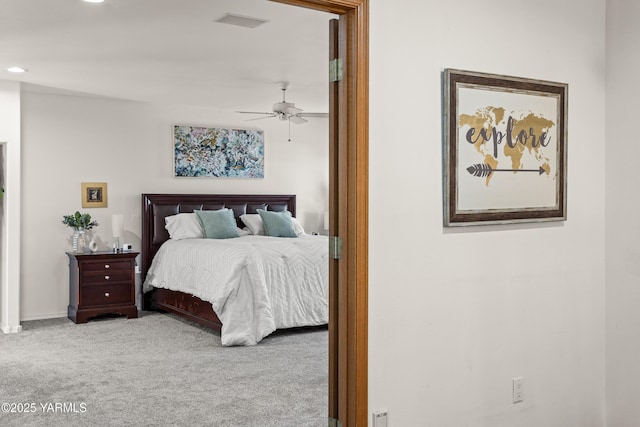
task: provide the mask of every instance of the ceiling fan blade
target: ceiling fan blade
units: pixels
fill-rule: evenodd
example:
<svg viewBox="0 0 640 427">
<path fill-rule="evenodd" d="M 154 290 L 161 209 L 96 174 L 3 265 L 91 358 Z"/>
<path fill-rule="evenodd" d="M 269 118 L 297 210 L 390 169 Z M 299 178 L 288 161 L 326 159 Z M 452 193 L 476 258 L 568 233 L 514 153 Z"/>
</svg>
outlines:
<svg viewBox="0 0 640 427">
<path fill-rule="evenodd" d="M 275 116 L 271 115 L 273 116 L 267 116 L 255 118 L 250 119 L 246 119 L 243 121 L 253 121 L 265 119 L 269 119 L 275 117 Z"/>
<path fill-rule="evenodd" d="M 237 113 L 248 114 L 260 114 L 265 115 L 272 116 L 276 115 L 272 112 L 261 112 L 243 111 L 236 111 Z"/>
<path fill-rule="evenodd" d="M 289 120 L 295 124 L 302 124 L 308 122 L 307 120 L 296 115 L 291 115 L 289 118 Z"/>
<path fill-rule="evenodd" d="M 328 113 L 313 113 L 309 112 L 309 113 L 302 112 L 302 113 L 297 114 L 297 116 L 302 117 L 324 117 L 324 118 L 328 117 Z"/>
</svg>

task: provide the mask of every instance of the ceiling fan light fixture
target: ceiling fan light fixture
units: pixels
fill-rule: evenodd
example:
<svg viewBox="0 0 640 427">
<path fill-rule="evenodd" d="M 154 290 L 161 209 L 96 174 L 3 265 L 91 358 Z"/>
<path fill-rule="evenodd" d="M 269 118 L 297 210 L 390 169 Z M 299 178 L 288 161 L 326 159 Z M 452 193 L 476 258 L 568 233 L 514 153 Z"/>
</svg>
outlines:
<svg viewBox="0 0 640 427">
<path fill-rule="evenodd" d="M 286 113 L 290 114 L 294 114 L 298 113 L 302 111 L 301 109 L 296 108 L 294 103 L 286 102 L 279 102 L 274 104 L 273 105 L 272 107 L 274 112 Z"/>
<path fill-rule="evenodd" d="M 221 23 L 243 27 L 248 28 L 255 28 L 269 21 L 263 19 L 244 16 L 227 13 L 223 16 L 214 21 L 215 22 Z"/>
</svg>

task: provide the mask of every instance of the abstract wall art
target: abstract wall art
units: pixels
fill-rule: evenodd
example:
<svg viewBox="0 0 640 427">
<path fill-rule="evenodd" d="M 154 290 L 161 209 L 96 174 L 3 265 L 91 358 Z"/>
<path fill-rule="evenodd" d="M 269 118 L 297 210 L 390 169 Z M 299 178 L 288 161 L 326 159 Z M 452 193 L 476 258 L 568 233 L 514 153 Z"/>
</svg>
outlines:
<svg viewBox="0 0 640 427">
<path fill-rule="evenodd" d="M 264 178 L 264 138 L 263 131 L 256 130 L 231 129 L 210 127 L 180 126 L 175 125 L 173 129 L 174 161 L 174 177 L 241 178 Z"/>
</svg>

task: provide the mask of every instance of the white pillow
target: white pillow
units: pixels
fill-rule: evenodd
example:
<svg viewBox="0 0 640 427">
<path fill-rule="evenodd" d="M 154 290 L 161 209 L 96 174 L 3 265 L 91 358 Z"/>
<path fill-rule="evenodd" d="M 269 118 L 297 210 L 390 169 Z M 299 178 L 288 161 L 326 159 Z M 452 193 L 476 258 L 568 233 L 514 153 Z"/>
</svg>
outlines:
<svg viewBox="0 0 640 427">
<path fill-rule="evenodd" d="M 259 214 L 244 214 L 239 217 L 245 225 L 251 234 L 256 235 L 265 235 L 264 227 L 261 218 Z M 297 235 L 306 234 L 301 224 L 297 218 L 292 217 L 291 219 L 294 231 Z"/>
<path fill-rule="evenodd" d="M 265 235 L 264 227 L 262 221 L 259 214 L 244 214 L 239 217 L 246 226 L 251 234 L 256 235 Z"/>
<path fill-rule="evenodd" d="M 192 238 L 204 238 L 204 234 L 201 223 L 195 213 L 180 213 L 178 214 L 165 217 L 165 227 L 169 233 L 171 239 L 178 240 Z"/>
<path fill-rule="evenodd" d="M 198 218 L 196 213 L 182 213 L 165 217 L 165 227 L 169 233 L 171 239 L 176 240 L 195 238 L 204 238 L 204 232 L 201 221 Z M 237 228 L 239 236 L 246 236 L 251 234 L 250 232 Z"/>
<path fill-rule="evenodd" d="M 302 234 L 305 234 L 305 232 L 301 224 L 297 218 L 293 217 L 291 219 L 294 231 L 298 236 Z"/>
</svg>

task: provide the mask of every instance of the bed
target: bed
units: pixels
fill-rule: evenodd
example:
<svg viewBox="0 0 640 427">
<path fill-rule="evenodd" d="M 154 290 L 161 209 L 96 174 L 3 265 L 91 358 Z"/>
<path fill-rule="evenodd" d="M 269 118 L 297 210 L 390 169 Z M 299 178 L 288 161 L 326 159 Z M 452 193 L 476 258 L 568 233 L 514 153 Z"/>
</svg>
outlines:
<svg viewBox="0 0 640 427">
<path fill-rule="evenodd" d="M 301 235 L 297 238 L 272 237 L 251 235 L 230 239 L 171 239 L 165 225 L 165 218 L 185 217 L 197 210 L 214 211 L 225 208 L 231 211 L 237 227 L 245 228 L 240 216 L 244 214 L 257 214 L 259 210 L 296 215 L 296 195 L 218 195 L 182 194 L 142 194 L 142 247 L 141 268 L 144 281 L 143 309 L 170 312 L 218 331 L 223 345 L 253 345 L 276 329 L 327 324 L 328 318 L 328 290 L 327 286 L 328 246 L 325 236 Z"/>
</svg>

